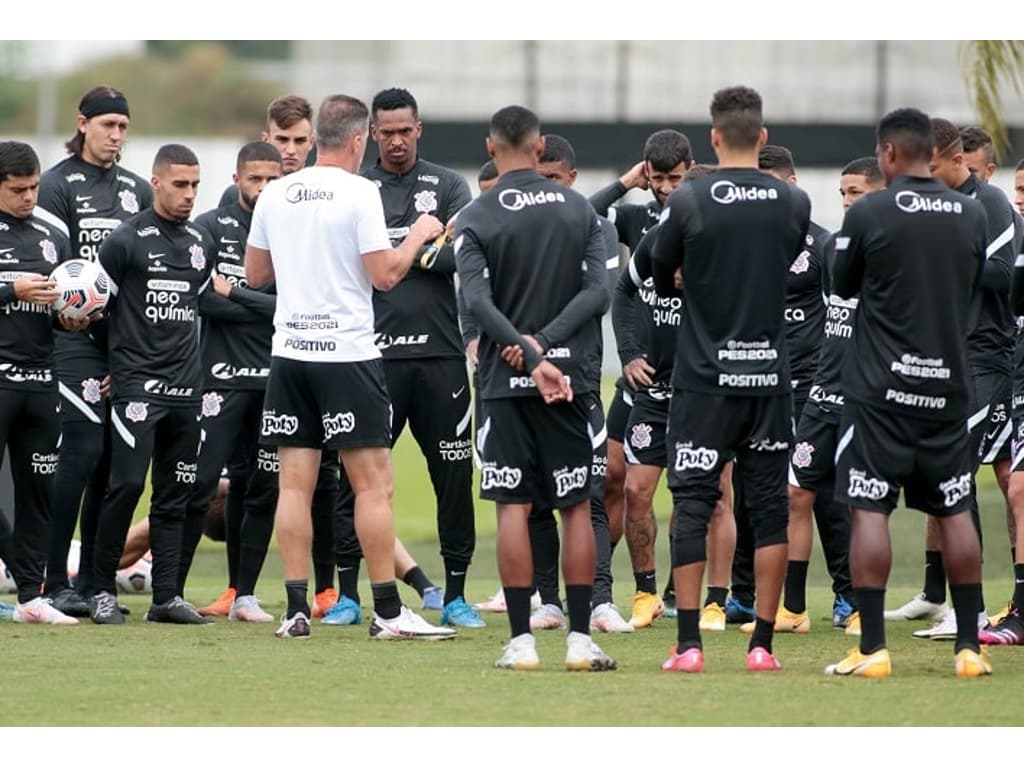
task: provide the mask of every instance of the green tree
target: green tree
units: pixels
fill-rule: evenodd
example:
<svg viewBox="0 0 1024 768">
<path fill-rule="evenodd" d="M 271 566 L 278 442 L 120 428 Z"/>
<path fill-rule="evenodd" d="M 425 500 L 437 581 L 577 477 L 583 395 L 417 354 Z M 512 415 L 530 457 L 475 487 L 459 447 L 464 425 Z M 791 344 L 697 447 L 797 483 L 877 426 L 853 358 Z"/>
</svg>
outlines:
<svg viewBox="0 0 1024 768">
<path fill-rule="evenodd" d="M 996 154 L 1000 159 L 1009 146 L 1009 136 L 1002 114 L 1003 105 L 1001 93 L 1008 82 L 1019 97 L 1024 85 L 1021 74 L 1024 69 L 1024 41 L 1004 40 L 962 41 L 959 46 L 959 58 L 968 95 L 982 128 L 992 136 Z"/>
</svg>

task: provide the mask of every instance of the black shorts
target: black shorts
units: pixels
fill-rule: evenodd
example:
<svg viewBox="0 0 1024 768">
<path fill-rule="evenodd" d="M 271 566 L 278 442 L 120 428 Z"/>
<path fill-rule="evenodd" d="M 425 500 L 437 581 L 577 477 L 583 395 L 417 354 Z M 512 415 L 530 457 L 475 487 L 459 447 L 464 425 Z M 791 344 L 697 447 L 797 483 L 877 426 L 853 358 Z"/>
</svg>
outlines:
<svg viewBox="0 0 1024 768">
<path fill-rule="evenodd" d="M 1011 407 L 1011 418 L 1013 426 L 1013 438 L 1011 442 L 1011 471 L 1024 471 L 1024 369 L 1014 371 L 1012 387 L 1013 391 Z"/>
<path fill-rule="evenodd" d="M 836 500 L 854 507 L 889 514 L 897 504 L 901 485 L 905 490 L 906 505 L 936 516 L 950 516 L 970 508 L 972 479 L 974 470 L 967 430 L 963 420 L 943 421 L 898 417 L 890 412 L 846 401 L 836 451 Z"/>
<path fill-rule="evenodd" d="M 976 407 L 970 421 L 972 455 L 977 455 L 979 464 L 990 464 L 1010 458 L 1013 427 L 1010 417 L 1012 380 L 1008 375 L 994 373 L 984 373 L 974 377 Z"/>
<path fill-rule="evenodd" d="M 626 429 L 626 440 L 622 443 L 627 464 L 655 466 L 663 468 L 667 466 L 667 448 L 666 437 L 671 398 L 671 390 L 643 390 L 635 394 L 633 407 L 630 411 Z"/>
<path fill-rule="evenodd" d="M 260 443 L 269 446 L 291 446 L 312 448 L 345 449 L 391 446 L 391 408 L 380 359 L 345 363 L 305 362 L 274 356 L 272 360 L 263 410 Z"/>
<path fill-rule="evenodd" d="M 804 407 L 803 414 L 798 424 L 793 451 L 790 456 L 789 479 L 790 485 L 818 492 L 833 487 L 835 476 L 835 464 L 836 442 L 839 425 L 835 419 L 821 411 L 813 402 Z"/>
<path fill-rule="evenodd" d="M 73 380 L 60 378 L 58 385 L 61 401 L 61 422 L 85 421 L 100 425 L 104 424 L 106 420 L 106 406 L 105 399 L 100 393 L 101 384 L 105 374 L 97 376 L 86 376 L 85 378 Z"/>
<path fill-rule="evenodd" d="M 540 507 L 563 509 L 588 499 L 590 494 L 593 448 L 587 403 L 580 397 L 569 403 L 547 405 L 538 397 L 490 399 L 483 403 L 483 423 L 477 431 L 477 447 L 482 459 L 481 478 L 481 498 L 503 503 L 520 504 L 530 503 Z"/>
<path fill-rule="evenodd" d="M 607 418 L 608 439 L 624 443 L 629 415 L 634 402 L 635 393 L 629 388 L 621 376 L 616 382 L 614 396 L 609 408 Z"/>
<path fill-rule="evenodd" d="M 592 453 L 591 476 L 591 499 L 599 501 L 603 504 L 607 471 L 607 426 L 599 391 L 581 393 L 576 396 L 587 408 L 589 423 L 588 431 L 591 441 Z"/>
</svg>

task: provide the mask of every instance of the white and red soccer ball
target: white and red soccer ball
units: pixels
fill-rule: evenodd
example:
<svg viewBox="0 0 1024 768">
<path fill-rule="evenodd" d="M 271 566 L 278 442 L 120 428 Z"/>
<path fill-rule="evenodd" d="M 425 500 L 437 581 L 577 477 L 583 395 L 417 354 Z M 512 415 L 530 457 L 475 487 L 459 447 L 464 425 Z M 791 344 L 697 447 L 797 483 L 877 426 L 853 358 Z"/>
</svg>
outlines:
<svg viewBox="0 0 1024 768">
<path fill-rule="evenodd" d="M 49 275 L 56 283 L 56 287 L 60 294 L 52 306 L 58 313 L 74 319 L 83 319 L 97 316 L 107 305 L 110 295 L 110 286 L 109 277 L 98 263 L 83 259 L 72 259 L 59 264 Z"/>
</svg>

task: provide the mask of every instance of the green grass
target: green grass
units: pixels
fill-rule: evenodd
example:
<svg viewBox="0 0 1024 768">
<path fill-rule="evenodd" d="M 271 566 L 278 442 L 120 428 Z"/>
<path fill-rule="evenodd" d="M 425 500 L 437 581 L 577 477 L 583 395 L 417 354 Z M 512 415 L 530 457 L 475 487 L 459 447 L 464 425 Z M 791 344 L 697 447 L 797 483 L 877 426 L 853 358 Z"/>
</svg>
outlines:
<svg viewBox="0 0 1024 768">
<path fill-rule="evenodd" d="M 830 627 L 831 595 L 817 544 L 808 583 L 813 628 L 809 636 L 778 636 L 775 648 L 785 667 L 780 675 L 750 675 L 743 667 L 747 638 L 736 629 L 704 635 L 707 663 L 703 676 L 668 675 L 657 669 L 675 638 L 674 622 L 663 620 L 647 631 L 596 639 L 620 663 L 620 671 L 596 676 L 563 671 L 564 633 L 539 633 L 538 646 L 545 669 L 536 673 L 508 673 L 491 668 L 508 634 L 507 618 L 489 614 L 485 630 L 463 631 L 453 643 L 371 643 L 365 627 L 328 627 L 315 624 L 309 642 L 283 642 L 273 638 L 274 625 L 218 624 L 204 628 L 146 625 L 141 618 L 148 601 L 143 595 L 123 598 L 134 610 L 124 627 L 81 626 L 64 628 L 0 624 L 0 648 L 4 670 L 0 725 L 524 725 L 602 726 L 609 725 L 1017 725 L 1024 664 L 1020 648 L 993 648 L 995 676 L 979 681 L 955 680 L 951 644 L 911 639 L 910 631 L 924 624 L 888 624 L 888 639 L 894 662 L 894 678 L 881 681 L 834 679 L 822 675 L 824 665 L 838 660 L 855 641 Z M 405 435 L 396 448 L 396 530 L 429 574 L 439 581 L 442 573 L 436 540 L 433 496 L 418 447 Z M 986 467 L 980 475 L 986 539 L 986 598 L 992 611 L 1008 597 L 1012 582 L 1001 498 Z M 895 559 L 889 594 L 891 606 L 906 600 L 921 586 L 924 516 L 901 509 L 892 518 Z M 470 600 L 481 600 L 497 590 L 493 504 L 477 502 L 478 549 L 466 593 Z M 213 599 L 224 585 L 225 567 L 222 544 L 203 541 L 185 596 L 198 605 Z M 279 556 L 272 550 L 257 591 L 269 611 L 278 615 L 284 606 Z M 617 603 L 628 617 L 632 584 L 627 551 L 621 545 L 614 557 Z M 663 489 L 656 502 L 661 527 L 657 561 L 662 584 L 669 565 L 664 539 L 670 503 Z M 402 586 L 404 599 L 418 609 L 415 593 Z M 370 590 L 364 579 L 360 590 L 367 603 Z"/>
</svg>

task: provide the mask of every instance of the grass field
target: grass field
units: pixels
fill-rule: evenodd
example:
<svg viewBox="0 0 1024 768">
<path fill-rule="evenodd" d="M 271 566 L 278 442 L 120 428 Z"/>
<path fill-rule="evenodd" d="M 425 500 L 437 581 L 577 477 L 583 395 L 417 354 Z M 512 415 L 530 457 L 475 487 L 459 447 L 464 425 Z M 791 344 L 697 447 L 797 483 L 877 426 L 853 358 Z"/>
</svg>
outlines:
<svg viewBox="0 0 1024 768">
<path fill-rule="evenodd" d="M 1024 653 L 1018 648 L 993 648 L 994 676 L 978 681 L 958 681 L 953 675 L 952 644 L 915 640 L 909 634 L 921 624 L 888 624 L 888 639 L 894 662 L 894 677 L 881 681 L 834 679 L 822 675 L 824 665 L 838 660 L 856 641 L 831 628 L 831 593 L 817 547 L 810 574 L 809 603 L 813 626 L 810 635 L 777 637 L 776 650 L 785 667 L 780 674 L 752 675 L 743 668 L 747 638 L 731 625 L 726 633 L 705 633 L 706 670 L 702 676 L 667 675 L 658 669 L 675 637 L 674 622 L 665 620 L 632 635 L 596 637 L 601 646 L 619 661 L 620 671 L 597 675 L 564 672 L 564 633 L 539 633 L 538 644 L 544 669 L 535 673 L 509 673 L 491 668 L 509 634 L 506 616 L 489 614 L 485 630 L 464 630 L 454 642 L 430 644 L 370 642 L 366 627 L 328 627 L 315 624 L 309 642 L 283 642 L 273 638 L 274 625 L 217 624 L 205 627 L 150 626 L 141 621 L 148 598 L 125 597 L 133 611 L 124 627 L 82 626 L 65 628 L 0 623 L 0 657 L 3 663 L 1 725 L 159 725 L 490 726 L 891 725 L 1020 725 L 1019 693 L 1024 682 Z M 442 572 L 435 539 L 433 497 L 418 448 L 406 435 L 395 449 L 397 531 L 429 574 L 439 580 Z M 986 598 L 992 612 L 1008 598 L 1012 584 L 1002 502 L 986 467 L 981 476 L 986 539 Z M 923 553 L 923 515 L 900 509 L 893 517 L 895 559 L 888 603 L 900 604 L 921 586 Z M 466 591 L 469 601 L 483 600 L 497 589 L 493 505 L 477 502 L 478 548 Z M 225 583 L 223 545 L 203 540 L 185 597 L 198 605 L 215 598 Z M 269 611 L 278 615 L 285 607 L 278 555 L 272 551 L 257 591 Z M 627 617 L 633 584 L 624 544 L 615 554 L 616 601 Z M 656 502 L 662 536 L 658 547 L 659 580 L 662 584 L 669 564 L 663 539 L 670 503 L 664 490 Z M 402 585 L 403 598 L 418 609 L 416 595 Z M 367 603 L 370 590 L 364 579 L 360 592 Z"/>
</svg>

